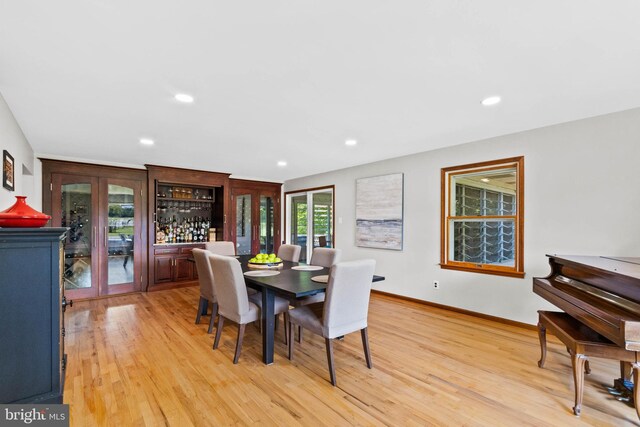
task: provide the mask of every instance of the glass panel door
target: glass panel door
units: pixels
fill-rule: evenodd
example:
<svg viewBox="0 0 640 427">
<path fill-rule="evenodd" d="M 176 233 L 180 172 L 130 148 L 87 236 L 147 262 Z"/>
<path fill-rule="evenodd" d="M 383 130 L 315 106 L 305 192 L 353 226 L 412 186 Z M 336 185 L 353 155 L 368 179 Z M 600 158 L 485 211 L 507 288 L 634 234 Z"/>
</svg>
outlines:
<svg viewBox="0 0 640 427">
<path fill-rule="evenodd" d="M 59 173 L 52 176 L 52 225 L 69 228 L 64 249 L 64 287 L 70 298 L 90 298 L 99 296 L 140 290 L 143 278 L 142 259 L 144 243 L 141 232 L 143 223 L 142 181 L 94 177 Z"/>
<path fill-rule="evenodd" d="M 132 283 L 134 276 L 134 263 L 130 261 L 134 253 L 135 231 L 134 211 L 135 213 L 134 198 L 134 192 L 133 188 L 118 185 L 108 184 L 108 224 L 107 233 L 108 237 L 107 252 L 108 260 L 107 273 L 109 286 L 117 284 Z"/>
<path fill-rule="evenodd" d="M 314 247 L 332 247 L 333 233 L 333 201 L 332 192 L 314 192 L 312 195 L 312 225 L 314 240 Z"/>
<path fill-rule="evenodd" d="M 260 214 L 259 233 L 259 249 L 261 253 L 274 253 L 275 249 L 274 242 L 275 244 L 274 233 L 275 226 L 274 207 L 274 202 L 273 197 L 269 196 L 261 195 L 260 199 L 259 216 Z"/>
<path fill-rule="evenodd" d="M 300 262 L 306 263 L 308 258 L 307 255 L 307 226 L 308 222 L 307 203 L 307 194 L 291 196 L 290 201 L 291 206 L 290 215 L 291 222 L 290 229 L 290 243 L 301 246 Z"/>
<path fill-rule="evenodd" d="M 236 249 L 236 254 L 241 255 L 248 255 L 253 254 L 252 243 L 252 198 L 251 194 L 241 194 L 239 195 L 235 195 L 235 227 Z"/>
<path fill-rule="evenodd" d="M 52 225 L 69 228 L 64 248 L 64 287 L 70 298 L 85 298 L 98 296 L 97 230 L 97 200 L 98 180 L 93 177 L 52 174 L 52 206 L 59 206 L 61 210 L 53 209 Z"/>
<path fill-rule="evenodd" d="M 100 178 L 101 195 L 100 193 L 101 228 L 99 234 L 101 238 L 100 245 L 100 256 L 101 284 L 100 291 L 101 295 L 135 291 L 140 289 L 141 283 L 141 267 L 140 246 L 142 206 L 141 201 L 141 181 Z"/>
<path fill-rule="evenodd" d="M 301 246 L 300 262 L 309 262 L 314 247 L 334 247 L 334 231 L 333 186 L 320 189 L 286 195 L 287 229 L 287 241 L 291 244 L 295 244 Z"/>
</svg>

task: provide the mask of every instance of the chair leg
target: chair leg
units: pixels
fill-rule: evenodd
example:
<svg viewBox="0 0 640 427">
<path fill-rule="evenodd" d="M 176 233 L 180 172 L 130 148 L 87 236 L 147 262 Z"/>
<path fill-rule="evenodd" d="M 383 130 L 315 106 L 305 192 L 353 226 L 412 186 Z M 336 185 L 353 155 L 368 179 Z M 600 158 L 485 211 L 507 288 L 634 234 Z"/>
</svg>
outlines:
<svg viewBox="0 0 640 427">
<path fill-rule="evenodd" d="M 237 364 L 240 356 L 242 345 L 245 329 L 246 324 L 239 324 L 238 327 L 238 334 L 235 353 L 233 363 Z"/>
<path fill-rule="evenodd" d="M 287 330 L 288 334 L 288 356 L 289 360 L 292 360 L 293 356 L 294 334 L 294 330 L 293 325 L 290 321 L 288 314 L 287 313 L 286 319 L 287 317 L 287 322 L 288 326 Z"/>
<path fill-rule="evenodd" d="M 364 352 L 367 365 L 368 369 L 372 369 L 372 363 L 371 356 L 368 339 L 368 334 L 366 326 L 365 328 L 361 329 L 361 333 Z"/>
<path fill-rule="evenodd" d="M 288 344 L 288 312 L 284 312 L 284 335 L 284 343 L 285 345 Z"/>
<path fill-rule="evenodd" d="M 298 329 L 298 342 L 301 343 L 302 341 L 302 333 L 303 329 L 299 324 Z"/>
<path fill-rule="evenodd" d="M 329 338 L 325 338 L 328 364 L 329 371 L 332 385 L 335 386 L 337 385 L 336 378 L 334 363 L 333 350 L 333 340 Z"/>
<path fill-rule="evenodd" d="M 215 321 L 215 319 L 217 315 L 218 308 L 218 304 L 217 303 L 213 303 L 212 311 L 209 324 L 208 333 L 210 334 L 212 333 Z"/>
<path fill-rule="evenodd" d="M 224 317 L 222 316 L 218 316 L 218 320 L 216 330 L 215 341 L 214 339 L 213 349 L 217 349 L 218 347 L 224 322 Z"/>
<path fill-rule="evenodd" d="M 199 299 L 198 309 L 195 323 L 199 325 L 201 317 L 202 314 L 206 314 L 205 310 L 208 304 L 208 302 L 205 298 L 201 297 Z"/>
<path fill-rule="evenodd" d="M 275 315 L 274 326 L 274 331 L 277 331 L 279 326 L 279 315 L 277 314 Z"/>
</svg>

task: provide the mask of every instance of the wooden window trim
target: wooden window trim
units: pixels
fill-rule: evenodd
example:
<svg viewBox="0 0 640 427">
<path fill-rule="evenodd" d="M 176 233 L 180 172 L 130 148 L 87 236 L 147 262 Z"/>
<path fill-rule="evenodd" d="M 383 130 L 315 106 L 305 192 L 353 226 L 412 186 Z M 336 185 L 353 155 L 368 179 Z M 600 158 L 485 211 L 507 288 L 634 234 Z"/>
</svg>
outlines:
<svg viewBox="0 0 640 427">
<path fill-rule="evenodd" d="M 508 158 L 450 167 L 441 169 L 441 253 L 440 268 L 445 269 L 456 270 L 520 278 L 524 278 L 524 217 L 525 213 L 524 206 L 524 156 Z M 463 218 L 474 219 L 514 219 L 514 230 L 516 234 L 514 267 L 510 267 L 454 261 L 448 259 L 449 245 L 449 228 L 450 220 Z M 515 167 L 517 180 L 516 187 L 516 215 L 467 216 L 463 217 L 455 216 L 448 216 L 451 205 L 450 195 L 451 181 L 452 177 L 473 172 L 483 172 L 507 168 L 508 167 Z"/>
</svg>

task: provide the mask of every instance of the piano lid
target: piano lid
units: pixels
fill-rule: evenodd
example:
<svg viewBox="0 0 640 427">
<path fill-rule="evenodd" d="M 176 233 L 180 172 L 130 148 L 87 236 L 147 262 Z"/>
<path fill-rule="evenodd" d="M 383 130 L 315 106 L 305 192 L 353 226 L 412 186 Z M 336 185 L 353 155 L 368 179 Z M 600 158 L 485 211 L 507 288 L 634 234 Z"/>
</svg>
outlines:
<svg viewBox="0 0 640 427">
<path fill-rule="evenodd" d="M 600 270 L 605 274 L 620 275 L 628 276 L 630 278 L 640 280 L 640 257 L 622 257 L 598 256 L 552 255 L 546 255 L 561 264 L 574 264 L 593 269 Z"/>
<path fill-rule="evenodd" d="M 640 257 L 626 257 L 555 255 L 547 255 L 550 259 L 552 270 L 551 276 L 560 275 L 586 283 L 635 302 L 640 303 Z"/>
<path fill-rule="evenodd" d="M 638 265 L 640 265 L 640 257 L 610 257 L 605 256 L 601 257 L 604 258 L 619 261 L 626 262 Z"/>
</svg>

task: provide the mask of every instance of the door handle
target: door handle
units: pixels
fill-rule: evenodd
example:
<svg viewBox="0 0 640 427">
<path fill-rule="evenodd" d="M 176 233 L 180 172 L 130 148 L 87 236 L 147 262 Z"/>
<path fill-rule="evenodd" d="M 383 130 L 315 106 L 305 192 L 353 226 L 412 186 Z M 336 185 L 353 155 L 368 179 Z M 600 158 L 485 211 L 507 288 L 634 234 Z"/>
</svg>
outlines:
<svg viewBox="0 0 640 427">
<path fill-rule="evenodd" d="M 73 300 L 68 300 L 67 301 L 66 296 L 63 296 L 61 304 L 63 313 L 65 310 L 66 312 L 66 307 L 68 306 L 72 307 L 73 305 Z"/>
<path fill-rule="evenodd" d="M 97 228 L 95 225 L 92 230 L 92 239 L 93 247 L 96 248 L 97 246 Z"/>
<path fill-rule="evenodd" d="M 108 228 L 106 225 L 104 228 L 104 244 L 105 248 L 108 247 L 108 236 L 107 232 Z"/>
</svg>

